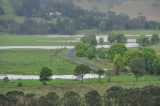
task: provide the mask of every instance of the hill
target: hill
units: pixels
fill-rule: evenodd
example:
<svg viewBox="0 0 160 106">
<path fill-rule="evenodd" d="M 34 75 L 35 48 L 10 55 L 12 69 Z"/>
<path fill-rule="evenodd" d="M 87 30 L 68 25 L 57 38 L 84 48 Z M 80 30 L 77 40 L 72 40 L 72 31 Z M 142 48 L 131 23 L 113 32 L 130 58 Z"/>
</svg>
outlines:
<svg viewBox="0 0 160 106">
<path fill-rule="evenodd" d="M 123 13 L 128 15 L 133 18 L 133 17 L 137 17 L 139 15 L 143 15 L 147 17 L 147 19 L 153 20 L 160 21 L 160 0 L 74 0 L 74 3 L 78 6 L 82 7 L 83 9 L 90 10 L 98 11 L 102 12 L 106 12 L 110 10 L 115 12 L 118 13 Z"/>
</svg>

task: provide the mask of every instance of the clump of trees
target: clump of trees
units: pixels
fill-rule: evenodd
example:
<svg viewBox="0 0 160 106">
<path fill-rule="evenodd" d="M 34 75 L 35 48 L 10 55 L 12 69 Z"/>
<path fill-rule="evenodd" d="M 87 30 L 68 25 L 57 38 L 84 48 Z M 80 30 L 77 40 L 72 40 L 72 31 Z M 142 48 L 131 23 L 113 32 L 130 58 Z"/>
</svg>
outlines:
<svg viewBox="0 0 160 106">
<path fill-rule="evenodd" d="M 127 50 L 126 46 L 122 44 L 115 44 L 113 45 L 108 49 L 107 54 L 107 59 L 111 61 L 113 61 L 116 55 L 118 54 L 123 55 Z"/>
<path fill-rule="evenodd" d="M 132 72 L 135 76 L 137 78 L 142 75 L 146 73 L 147 74 L 155 74 L 159 73 L 159 56 L 153 49 L 149 48 L 144 48 L 144 47 L 132 50 L 128 50 L 125 46 L 126 45 L 120 44 L 114 44 L 103 54 L 102 55 L 101 59 L 106 59 L 111 62 L 113 63 L 113 73 L 114 71 L 117 76 L 120 72 Z M 106 55 L 107 57 L 107 58 L 105 57 Z"/>
<path fill-rule="evenodd" d="M 143 74 L 146 70 L 146 66 L 144 58 L 137 57 L 135 58 L 134 58 L 130 61 L 129 66 L 131 72 L 133 73 L 136 78 L 136 79 L 142 76 Z"/>
<path fill-rule="evenodd" d="M 108 41 L 111 43 L 126 43 L 127 40 L 125 36 L 123 35 L 125 34 L 119 33 L 111 32 L 113 33 L 110 33 L 108 37 Z"/>
<path fill-rule="evenodd" d="M 94 35 L 87 35 L 83 37 L 82 37 L 80 41 L 80 42 L 77 43 L 75 47 L 76 51 L 76 55 L 79 57 L 87 57 L 88 59 L 92 59 L 96 57 L 96 47 L 97 43 L 96 36 Z"/>
<path fill-rule="evenodd" d="M 83 95 L 81 95 L 76 92 L 72 91 L 68 91 L 63 94 L 62 93 L 60 97 L 57 93 L 53 92 L 50 92 L 43 96 L 37 96 L 33 93 L 27 94 L 23 93 L 25 92 L 13 90 L 15 91 L 10 91 L 4 94 L 0 94 L 0 104 L 3 106 L 110 106 L 114 105 L 121 106 L 139 106 L 137 105 L 144 106 L 159 106 L 160 104 L 160 87 L 156 86 L 148 86 L 141 88 L 130 88 L 128 89 L 117 86 L 113 86 L 106 90 L 106 91 L 103 96 L 99 94 L 100 93 L 96 90 L 91 90 L 86 93 Z"/>
<path fill-rule="evenodd" d="M 137 38 L 137 42 L 141 47 L 145 47 L 149 45 L 159 44 L 160 42 L 160 38 L 159 34 L 155 33 L 153 34 L 152 34 L 151 38 L 148 37 L 144 35 L 142 35 Z"/>
<path fill-rule="evenodd" d="M 160 101 L 159 103 L 160 97 L 159 98 L 160 92 L 158 91 L 159 87 L 149 86 L 148 86 L 141 88 L 135 88 L 125 89 L 121 87 L 117 86 L 113 86 L 115 87 L 112 87 L 106 91 L 105 98 L 104 96 L 105 101 L 104 101 L 106 106 L 118 105 L 119 106 L 129 106 L 127 105 L 132 106 L 147 106 L 145 105 L 151 106 L 155 106 L 160 105 Z"/>
</svg>

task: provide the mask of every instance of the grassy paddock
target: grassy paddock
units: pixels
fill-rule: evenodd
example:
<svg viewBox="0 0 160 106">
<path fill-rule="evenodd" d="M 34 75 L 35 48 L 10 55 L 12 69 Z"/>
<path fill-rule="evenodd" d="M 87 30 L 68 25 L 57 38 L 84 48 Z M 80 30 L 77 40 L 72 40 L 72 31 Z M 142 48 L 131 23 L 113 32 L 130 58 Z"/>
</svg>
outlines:
<svg viewBox="0 0 160 106">
<path fill-rule="evenodd" d="M 156 33 L 160 34 L 160 30 L 115 30 L 112 32 L 117 32 L 129 35 L 153 35 L 151 34 Z"/>
<path fill-rule="evenodd" d="M 120 86 L 126 88 L 131 88 L 149 86 L 149 85 L 160 86 L 160 77 L 156 76 L 144 76 L 140 78 L 136 81 L 136 80 L 133 76 L 122 75 L 118 76 L 111 76 L 111 82 L 107 82 L 107 77 L 101 79 L 101 82 L 98 81 L 98 79 L 85 79 L 83 85 L 80 80 L 68 80 L 58 79 L 47 82 L 48 85 L 47 86 L 43 86 L 41 82 L 37 80 L 15 80 L 8 82 L 3 88 L 3 82 L 4 81 L 0 80 L 0 93 L 4 93 L 8 91 L 15 90 L 19 90 L 23 91 L 27 93 L 35 93 L 39 95 L 42 95 L 47 93 L 48 92 L 56 92 L 60 94 L 63 94 L 64 92 L 72 90 L 81 94 L 84 94 L 90 90 L 93 89 L 97 90 L 102 94 L 109 88 L 112 86 Z M 22 87 L 17 87 L 17 85 L 20 81 L 23 85 Z"/>
<path fill-rule="evenodd" d="M 46 35 L 41 36 L 41 35 L 38 36 L 34 35 L 36 36 L 29 35 L 31 36 L 27 35 L 29 36 L 16 35 L 2 34 L 0 34 L 1 35 L 0 38 L 0 46 L 55 46 L 60 45 L 58 46 L 63 45 L 74 45 L 75 43 L 68 42 L 66 41 L 77 40 L 79 37 L 74 36 L 70 37 L 49 37 Z"/>
<path fill-rule="evenodd" d="M 10 50 L 0 50 L 0 73 L 17 74 L 39 74 L 40 71 L 42 67 L 46 66 L 52 69 L 54 74 L 73 74 L 73 71 L 76 66 L 76 64 L 72 64 L 74 63 L 70 61 L 66 59 L 67 58 L 63 55 L 66 53 L 67 49 L 64 49 L 60 51 L 54 50 L 50 50 L 32 49 L 12 49 Z"/>
<path fill-rule="evenodd" d="M 107 34 L 111 32 L 117 32 L 122 33 L 126 35 L 153 35 L 151 34 L 156 33 L 160 34 L 160 30 L 116 30 L 110 31 L 102 32 L 98 29 L 94 28 L 96 29 L 88 29 L 80 30 L 76 33 L 81 34 Z"/>
</svg>

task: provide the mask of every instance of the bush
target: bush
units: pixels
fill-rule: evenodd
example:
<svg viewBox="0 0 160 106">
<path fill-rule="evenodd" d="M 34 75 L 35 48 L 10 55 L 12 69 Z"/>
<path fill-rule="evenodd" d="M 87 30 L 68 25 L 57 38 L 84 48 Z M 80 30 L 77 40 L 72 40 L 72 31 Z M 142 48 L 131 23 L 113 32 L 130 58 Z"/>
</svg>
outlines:
<svg viewBox="0 0 160 106">
<path fill-rule="evenodd" d="M 17 85 L 17 87 L 22 87 L 23 85 L 22 81 L 21 83 L 20 81 Z"/>
</svg>

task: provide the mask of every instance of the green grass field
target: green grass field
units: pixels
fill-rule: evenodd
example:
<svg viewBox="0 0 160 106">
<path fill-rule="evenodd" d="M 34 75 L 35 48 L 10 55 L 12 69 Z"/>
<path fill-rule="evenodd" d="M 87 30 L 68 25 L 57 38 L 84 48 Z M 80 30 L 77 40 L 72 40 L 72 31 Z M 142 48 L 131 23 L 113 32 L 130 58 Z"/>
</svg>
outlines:
<svg viewBox="0 0 160 106">
<path fill-rule="evenodd" d="M 151 34 L 156 33 L 160 34 L 160 30 L 116 30 L 104 32 L 102 32 L 98 29 L 83 29 L 85 30 L 80 30 L 76 33 L 81 34 L 107 34 L 111 32 L 115 32 L 122 33 L 126 35 L 153 35 Z"/>
<path fill-rule="evenodd" d="M 76 66 L 76 64 L 74 64 L 69 60 L 67 60 L 64 54 L 65 54 L 67 50 L 63 50 L 58 52 L 55 50 L 50 50 L 32 49 L 12 49 L 10 50 L 0 50 L 0 73 L 17 74 L 39 74 L 41 68 L 46 66 L 52 69 L 53 70 L 53 74 L 73 74 L 73 71 Z"/>
<path fill-rule="evenodd" d="M 129 35 L 153 35 L 151 34 L 156 33 L 160 34 L 160 30 L 115 30 L 112 32 L 117 32 Z"/>
<path fill-rule="evenodd" d="M 38 95 L 42 95 L 47 93 L 48 92 L 55 92 L 61 94 L 62 94 L 67 91 L 73 91 L 77 92 L 81 94 L 85 94 L 87 92 L 92 89 L 98 90 L 101 94 L 104 94 L 105 91 L 112 86 L 120 86 L 124 88 L 129 88 L 142 87 L 152 85 L 156 86 L 160 86 L 160 77 L 156 76 L 143 76 L 136 81 L 136 80 L 133 76 L 122 75 L 118 76 L 111 76 L 111 82 L 107 82 L 107 77 L 101 79 L 101 82 L 98 82 L 98 79 L 85 79 L 83 85 L 80 80 L 69 80 L 57 79 L 47 82 L 48 85 L 47 86 L 43 86 L 41 82 L 37 80 L 14 80 L 10 81 L 3 87 L 4 82 L 1 79 L 0 84 L 0 93 L 4 93 L 8 91 L 15 90 L 19 90 L 23 91 L 27 93 L 34 93 Z M 17 87 L 17 85 L 20 81 L 23 85 L 22 87 Z"/>
<path fill-rule="evenodd" d="M 28 35 L 23 36 L 21 35 L 16 35 L 4 34 L 2 33 L 0 37 L 0 46 L 55 46 L 60 45 L 58 46 L 63 45 L 73 45 L 76 43 L 72 42 L 67 42 L 69 41 L 73 41 L 78 39 L 79 37 L 74 36 L 70 37 L 49 37 L 46 35 L 42 35 L 44 36 L 40 35 L 36 36 L 37 35 L 31 36 L 33 35 L 28 36 L 30 35 L 26 36 Z"/>
</svg>

